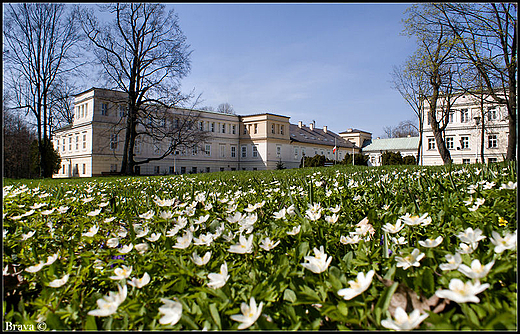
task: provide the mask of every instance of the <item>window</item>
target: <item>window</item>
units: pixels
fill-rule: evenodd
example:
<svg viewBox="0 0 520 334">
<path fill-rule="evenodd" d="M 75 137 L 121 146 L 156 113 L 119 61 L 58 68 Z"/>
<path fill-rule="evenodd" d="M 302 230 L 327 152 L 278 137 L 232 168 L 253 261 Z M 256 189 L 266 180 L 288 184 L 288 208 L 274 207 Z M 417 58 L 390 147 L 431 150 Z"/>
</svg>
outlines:
<svg viewBox="0 0 520 334">
<path fill-rule="evenodd" d="M 117 164 L 111 164 L 110 167 L 110 172 L 116 172 L 117 170 Z"/>
<path fill-rule="evenodd" d="M 196 174 L 197 172 L 197 167 L 192 167 L 192 169 L 191 173 Z"/>
<path fill-rule="evenodd" d="M 247 157 L 247 146 L 242 146 L 241 148 L 242 154 L 241 152 L 241 157 L 243 158 Z"/>
<path fill-rule="evenodd" d="M 277 157 L 280 157 L 281 155 L 281 147 L 282 146 L 278 145 L 276 147 L 276 153 Z"/>
<path fill-rule="evenodd" d="M 258 150 L 256 145 L 252 145 L 252 157 L 256 158 L 257 156 L 258 158 Z"/>
<path fill-rule="evenodd" d="M 86 164 L 82 164 L 82 174 L 86 174 Z"/>
<path fill-rule="evenodd" d="M 209 173 L 210 171 L 210 167 L 206 167 L 206 173 Z"/>
<path fill-rule="evenodd" d="M 62 150 L 64 153 L 65 149 L 65 142 L 66 142 L 65 138 L 63 138 L 62 143 Z"/>
<path fill-rule="evenodd" d="M 101 106 L 101 115 L 107 116 L 108 114 L 108 104 L 106 103 L 102 103 Z"/>
<path fill-rule="evenodd" d="M 248 126 L 244 125 L 243 134 L 247 134 L 247 127 Z"/>
<path fill-rule="evenodd" d="M 176 119 L 174 119 L 173 124 L 173 128 L 176 129 L 179 127 L 179 121 L 176 117 Z"/>
<path fill-rule="evenodd" d="M 275 124 L 272 124 L 271 126 L 271 130 L 272 134 L 275 134 Z"/>
<path fill-rule="evenodd" d="M 154 166 L 154 173 L 156 174 L 160 174 L 160 166 Z"/>
<path fill-rule="evenodd" d="M 283 135 L 284 133 L 284 125 L 281 125 L 280 130 L 280 134 Z"/>
<path fill-rule="evenodd" d="M 302 152 L 302 156 L 305 156 L 305 149 L 306 148 L 302 147 L 301 152 Z"/>
<path fill-rule="evenodd" d="M 212 121 L 210 131 L 213 132 L 215 132 L 215 123 L 213 122 Z"/>
<path fill-rule="evenodd" d="M 121 118 L 125 117 L 125 106 L 123 105 L 119 105 L 119 115 Z"/>
<path fill-rule="evenodd" d="M 158 154 L 160 149 L 159 144 L 159 143 L 156 138 L 155 140 L 154 138 L 153 143 L 154 153 L 157 154 Z"/>
<path fill-rule="evenodd" d="M 461 123 L 465 123 L 469 122 L 469 114 L 468 109 L 463 109 L 460 111 L 461 115 Z"/>
<path fill-rule="evenodd" d="M 460 140 L 461 145 L 461 149 L 469 149 L 469 137 L 467 136 L 462 136 Z"/>
<path fill-rule="evenodd" d="M 449 149 L 454 149 L 454 138 L 452 137 L 446 137 L 446 148 Z"/>
<path fill-rule="evenodd" d="M 220 167 L 220 171 L 222 172 L 226 169 L 224 167 Z M 208 166 L 208 168 L 209 168 L 209 167 Z"/>
<path fill-rule="evenodd" d="M 296 146 L 294 149 L 294 159 L 298 159 L 298 149 Z"/>
<path fill-rule="evenodd" d="M 236 125 L 232 125 L 232 134 L 236 134 Z"/>
<path fill-rule="evenodd" d="M 174 166 L 169 166 L 169 174 L 174 174 L 175 173 L 175 169 Z"/>
<path fill-rule="evenodd" d="M 257 134 L 258 132 L 258 124 L 255 123 L 254 126 L 254 134 Z"/>
<path fill-rule="evenodd" d="M 86 134 L 83 134 L 83 149 L 86 149 Z"/>
<path fill-rule="evenodd" d="M 141 150 L 141 140 L 138 138 L 136 138 L 135 141 L 135 152 L 136 154 L 140 154 Z"/>
<path fill-rule="evenodd" d="M 196 145 L 192 147 L 192 155 L 195 156 L 196 156 L 198 152 L 197 147 Z"/>
<path fill-rule="evenodd" d="M 435 150 L 435 138 L 428 138 L 428 150 Z"/>
<path fill-rule="evenodd" d="M 470 164 L 470 159 L 462 159 L 462 163 L 465 164 Z"/>
<path fill-rule="evenodd" d="M 498 143 L 497 136 L 496 134 L 492 134 L 488 135 L 488 148 L 496 148 L 498 147 Z"/>
<path fill-rule="evenodd" d="M 117 150 L 118 135 L 117 134 L 113 134 L 111 135 L 110 144 L 110 149 L 113 150 Z"/>
<path fill-rule="evenodd" d="M 185 174 L 186 172 L 186 167 L 181 167 L 181 174 Z"/>
<path fill-rule="evenodd" d="M 211 146 L 210 144 L 206 144 L 205 147 L 205 152 L 207 156 L 211 156 Z"/>
<path fill-rule="evenodd" d="M 497 108 L 493 107 L 489 107 L 491 108 L 488 108 L 488 120 L 490 121 L 497 120 L 498 118 L 498 113 Z"/>
<path fill-rule="evenodd" d="M 497 158 L 493 158 L 495 157 L 491 158 L 488 158 L 488 163 L 496 163 L 498 161 Z"/>
<path fill-rule="evenodd" d="M 69 151 L 72 151 L 72 137 L 69 137 Z"/>
<path fill-rule="evenodd" d="M 222 133 L 226 133 L 226 125 L 224 122 L 222 125 Z"/>
<path fill-rule="evenodd" d="M 234 158 L 236 157 L 236 148 L 235 146 L 231 146 L 231 157 Z"/>
<path fill-rule="evenodd" d="M 62 168 L 62 174 L 65 174 L 65 165 L 63 165 Z"/>
<path fill-rule="evenodd" d="M 204 123 L 205 122 L 201 121 L 199 123 L 199 129 L 200 131 L 204 131 Z"/>
</svg>

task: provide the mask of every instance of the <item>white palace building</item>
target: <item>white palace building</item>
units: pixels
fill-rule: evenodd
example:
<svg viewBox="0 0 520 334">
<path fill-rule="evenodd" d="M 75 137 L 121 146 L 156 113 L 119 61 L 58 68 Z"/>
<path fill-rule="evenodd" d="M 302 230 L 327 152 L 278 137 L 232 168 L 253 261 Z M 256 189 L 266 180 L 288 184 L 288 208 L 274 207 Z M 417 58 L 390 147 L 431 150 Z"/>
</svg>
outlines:
<svg viewBox="0 0 520 334">
<path fill-rule="evenodd" d="M 381 154 L 387 151 L 400 152 L 403 156 L 414 155 L 419 165 L 443 165 L 442 160 L 437 150 L 431 126 L 425 121 L 422 142 L 421 157 L 417 158 L 418 137 L 371 140 L 371 133 L 351 128 L 336 135 L 325 126 L 317 129 L 313 121 L 308 126 L 300 122 L 293 124 L 289 122 L 290 117 L 268 113 L 249 115 L 236 115 L 197 110 L 187 110 L 197 113 L 200 130 L 209 133 L 208 139 L 196 148 L 188 150 L 179 150 L 163 159 L 136 166 L 136 174 L 153 175 L 199 173 L 223 171 L 275 169 L 280 162 L 286 168 L 298 168 L 304 156 L 322 155 L 331 160 L 342 161 L 346 154 L 359 153 L 369 154 L 369 166 L 380 166 Z M 73 123 L 56 131 L 53 137 L 53 142 L 61 157 L 61 170 L 52 176 L 56 178 L 73 177 L 91 177 L 120 172 L 125 132 L 114 128 L 114 124 L 123 124 L 125 106 L 113 101 L 125 101 L 124 93 L 108 89 L 92 88 L 75 96 L 75 113 Z M 478 100 L 468 95 L 459 97 L 451 108 L 444 136 L 454 164 L 482 162 L 480 158 L 482 135 L 482 122 L 484 122 L 484 163 L 503 161 L 507 151 L 508 130 L 507 111 L 505 106 L 494 103 L 489 98 L 485 101 L 483 114 Z M 158 155 L 157 143 L 135 142 L 135 161 Z M 174 113 L 182 114 L 187 109 L 174 109 Z M 429 112 L 426 103 L 424 113 Z"/>
<path fill-rule="evenodd" d="M 299 167 L 303 156 L 311 157 L 318 154 L 330 159 L 342 160 L 346 153 L 360 153 L 360 146 L 355 144 L 357 135 L 353 136 L 349 133 L 339 135 L 327 129 L 327 125 L 317 129 L 313 121 L 308 127 L 301 122 L 294 124 L 289 122 L 290 117 L 268 113 L 263 113 L 244 116 L 197 110 L 200 130 L 209 132 L 209 139 L 203 143 L 199 143 L 199 149 L 177 151 L 163 159 L 137 166 L 137 173 L 143 175 L 155 175 L 214 172 L 220 171 L 276 169 L 277 164 L 282 163 L 285 168 L 294 168 Z M 119 123 L 124 116 L 125 107 L 121 104 L 116 106 L 113 101 L 124 101 L 124 93 L 108 89 L 92 88 L 75 96 L 74 107 L 75 114 L 73 123 L 56 131 L 52 140 L 61 157 L 61 170 L 52 177 L 58 178 L 69 177 L 93 177 L 120 171 L 124 141 L 124 131 L 114 129 L 114 124 Z M 151 143 L 147 144 L 143 142 L 135 145 L 135 162 L 159 154 Z M 173 110 L 182 114 L 183 109 Z M 335 146 L 338 152 L 333 152 Z M 349 141 L 344 138 L 353 139 Z"/>
</svg>

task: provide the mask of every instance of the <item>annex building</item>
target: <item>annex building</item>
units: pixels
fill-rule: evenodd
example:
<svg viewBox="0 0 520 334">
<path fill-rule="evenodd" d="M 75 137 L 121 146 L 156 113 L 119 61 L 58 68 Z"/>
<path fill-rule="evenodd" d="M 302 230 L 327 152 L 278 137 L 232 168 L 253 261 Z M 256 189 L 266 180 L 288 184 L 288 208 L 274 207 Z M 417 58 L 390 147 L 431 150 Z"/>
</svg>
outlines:
<svg viewBox="0 0 520 334">
<path fill-rule="evenodd" d="M 189 149 L 180 149 L 163 159 L 136 166 L 136 173 L 143 175 L 157 175 L 213 172 L 222 171 L 275 169 L 281 162 L 286 169 L 299 167 L 303 157 L 311 157 L 318 154 L 330 159 L 342 160 L 347 153 L 361 153 L 361 147 L 348 133 L 336 134 L 324 126 L 318 129 L 312 121 L 308 126 L 300 122 L 293 124 L 289 122 L 290 117 L 268 113 L 249 115 L 234 115 L 208 111 L 179 109 L 175 109 L 171 112 L 181 115 L 187 112 L 198 114 L 196 127 L 208 135 L 205 141 Z M 118 91 L 96 88 L 92 88 L 75 96 L 74 105 L 75 110 L 73 123 L 56 131 L 52 140 L 61 157 L 61 170 L 52 177 L 58 178 L 69 177 L 88 177 L 104 175 L 120 171 L 124 144 L 125 94 Z M 135 148 L 135 161 L 160 155 L 161 143 L 154 142 L 136 141 Z M 364 132 L 353 135 L 365 140 L 368 133 Z"/>
</svg>

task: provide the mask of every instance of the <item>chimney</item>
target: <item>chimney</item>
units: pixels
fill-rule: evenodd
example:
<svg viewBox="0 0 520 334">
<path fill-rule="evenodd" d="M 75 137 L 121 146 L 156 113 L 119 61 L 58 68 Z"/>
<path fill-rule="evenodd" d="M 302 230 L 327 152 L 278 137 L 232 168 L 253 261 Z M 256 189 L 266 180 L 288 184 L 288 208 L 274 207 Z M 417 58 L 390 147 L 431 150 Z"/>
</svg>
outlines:
<svg viewBox="0 0 520 334">
<path fill-rule="evenodd" d="M 323 132 L 326 133 L 327 133 L 327 126 L 323 126 Z"/>
<path fill-rule="evenodd" d="M 302 121 L 299 121 L 298 123 L 298 127 L 301 128 L 302 128 L 303 124 Z"/>
<path fill-rule="evenodd" d="M 310 123 L 309 126 L 310 130 L 312 131 L 314 128 L 314 121 Z"/>
</svg>

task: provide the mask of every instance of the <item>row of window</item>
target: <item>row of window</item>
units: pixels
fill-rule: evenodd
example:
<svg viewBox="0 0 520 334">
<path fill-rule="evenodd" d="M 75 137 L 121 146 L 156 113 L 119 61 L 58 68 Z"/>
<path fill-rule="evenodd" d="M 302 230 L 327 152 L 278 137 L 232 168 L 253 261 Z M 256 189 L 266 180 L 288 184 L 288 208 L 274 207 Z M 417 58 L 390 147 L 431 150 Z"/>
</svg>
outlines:
<svg viewBox="0 0 520 334">
<path fill-rule="evenodd" d="M 61 169 L 60 170 L 61 174 L 69 176 L 78 176 L 80 175 L 79 164 L 75 164 L 71 172 L 70 168 L 71 170 L 71 164 L 63 164 Z M 81 175 L 85 175 L 86 173 L 86 165 L 84 162 L 81 167 L 82 167 L 81 171 Z"/>
<path fill-rule="evenodd" d="M 461 109 L 457 111 L 452 111 L 448 113 L 448 123 L 454 123 L 456 114 L 458 114 L 459 115 L 460 123 L 468 123 L 471 121 L 470 118 L 470 114 L 468 109 Z M 499 119 L 499 112 L 497 107 L 489 107 L 485 113 L 485 117 L 486 117 L 488 121 L 495 121 Z M 427 124 L 430 125 L 430 120 L 427 116 L 426 118 L 427 120 Z"/>
<path fill-rule="evenodd" d="M 62 153 L 67 152 L 66 148 L 68 147 L 68 151 L 71 152 L 73 151 L 73 147 L 77 152 L 80 148 L 80 140 L 79 142 L 80 135 L 76 133 L 75 138 L 73 142 L 73 135 L 69 135 L 68 138 L 68 146 L 66 138 L 62 138 L 60 144 L 60 139 L 56 139 L 55 146 L 57 151 Z M 81 146 L 83 150 L 86 150 L 86 133 L 82 133 L 82 141 Z"/>
<path fill-rule="evenodd" d="M 487 148 L 498 148 L 498 136 L 495 134 L 490 134 L 487 138 Z M 470 149 L 469 144 L 469 136 L 460 136 L 460 149 L 465 150 Z M 447 149 L 455 149 L 454 141 L 454 137 L 445 137 L 445 144 Z M 436 145 L 435 138 L 428 138 L 428 150 L 436 150 Z"/>
</svg>

